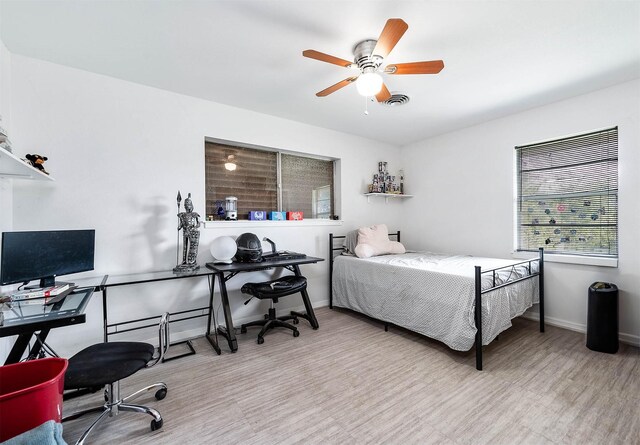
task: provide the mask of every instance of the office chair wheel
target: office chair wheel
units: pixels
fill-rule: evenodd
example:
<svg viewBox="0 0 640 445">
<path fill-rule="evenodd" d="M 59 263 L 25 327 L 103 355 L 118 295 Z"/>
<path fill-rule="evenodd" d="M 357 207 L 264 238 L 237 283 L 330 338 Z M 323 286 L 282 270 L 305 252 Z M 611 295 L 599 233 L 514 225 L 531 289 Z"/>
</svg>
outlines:
<svg viewBox="0 0 640 445">
<path fill-rule="evenodd" d="M 299 324 L 299 319 L 297 318 L 293 318 L 292 320 L 293 324 Z"/>
<path fill-rule="evenodd" d="M 257 339 L 257 343 L 259 344 L 263 344 L 264 342 L 264 338 L 259 336 Z"/>
<path fill-rule="evenodd" d="M 247 333 L 247 330 L 245 326 L 242 326 L 240 332 L 243 334 Z"/>
<path fill-rule="evenodd" d="M 167 393 L 167 389 L 166 389 L 162 388 L 164 389 L 159 389 L 155 394 L 155 398 L 158 400 L 162 400 L 166 397 Z"/>
<path fill-rule="evenodd" d="M 163 419 L 161 419 L 158 421 L 157 421 L 154 419 L 153 418 L 150 425 L 151 431 L 154 431 L 159 429 L 162 428 L 163 424 Z"/>
<path fill-rule="evenodd" d="M 299 337 L 300 334 L 298 330 L 294 330 L 296 331 L 293 331 L 293 337 Z"/>
</svg>

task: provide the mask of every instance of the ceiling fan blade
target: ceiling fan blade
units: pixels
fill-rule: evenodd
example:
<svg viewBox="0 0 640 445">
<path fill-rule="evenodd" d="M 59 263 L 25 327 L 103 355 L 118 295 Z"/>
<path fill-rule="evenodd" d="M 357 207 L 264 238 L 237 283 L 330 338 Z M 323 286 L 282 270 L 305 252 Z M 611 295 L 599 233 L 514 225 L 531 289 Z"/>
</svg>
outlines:
<svg viewBox="0 0 640 445">
<path fill-rule="evenodd" d="M 319 97 L 324 97 L 340 89 L 353 82 L 358 78 L 356 77 L 350 77 L 348 78 L 343 80 L 315 94 Z"/>
<path fill-rule="evenodd" d="M 383 82 L 380 92 L 375 96 L 378 102 L 383 102 L 391 98 L 391 94 L 384 83 Z"/>
<path fill-rule="evenodd" d="M 408 63 L 392 64 L 387 66 L 384 72 L 388 74 L 398 75 L 403 74 L 437 74 L 444 68 L 444 64 L 442 60 L 436 60 L 434 61 L 428 61 Z"/>
<path fill-rule="evenodd" d="M 323 53 L 313 50 L 306 50 L 302 53 L 304 57 L 306 57 L 329 63 L 348 68 L 354 63 L 340 58 L 339 58 Z"/>
<path fill-rule="evenodd" d="M 401 19 L 394 18 L 387 21 L 383 30 L 371 55 L 377 55 L 386 58 L 406 31 L 408 29 L 408 25 Z"/>
</svg>

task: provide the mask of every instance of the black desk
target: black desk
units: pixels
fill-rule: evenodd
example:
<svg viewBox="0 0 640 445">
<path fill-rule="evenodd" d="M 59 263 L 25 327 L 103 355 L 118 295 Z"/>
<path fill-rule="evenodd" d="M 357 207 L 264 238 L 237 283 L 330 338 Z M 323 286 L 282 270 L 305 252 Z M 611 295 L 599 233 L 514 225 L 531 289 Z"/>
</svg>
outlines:
<svg viewBox="0 0 640 445">
<path fill-rule="evenodd" d="M 90 284 L 95 287 L 96 292 L 102 292 L 103 320 L 103 329 L 104 341 L 108 342 L 110 336 L 144 328 L 156 326 L 156 321 L 161 315 L 126 320 L 121 322 L 109 323 L 108 300 L 108 289 L 114 287 L 125 286 L 179 279 L 206 277 L 209 284 L 209 305 L 205 306 L 171 313 L 170 324 L 200 317 L 208 317 L 208 326 L 210 326 L 213 315 L 213 282 L 211 278 L 214 272 L 202 267 L 193 272 L 181 273 L 170 271 L 151 272 L 121 275 L 106 275 L 98 285 L 99 278 L 92 278 L 75 281 L 84 285 Z M 205 336 L 218 355 L 222 354 L 217 341 L 208 328 Z M 173 343 L 173 345 L 186 343 L 191 352 L 169 358 L 165 358 L 164 362 L 189 355 L 195 354 L 195 350 L 189 340 L 183 342 Z"/>
<path fill-rule="evenodd" d="M 221 264 L 207 263 L 206 267 L 214 272 L 218 279 L 220 287 L 221 299 L 225 320 L 226 328 L 217 327 L 217 331 L 227 339 L 231 351 L 236 352 L 238 348 L 231 313 L 226 285 L 227 281 L 242 272 L 251 272 L 276 268 L 284 268 L 292 272 L 297 276 L 301 276 L 299 265 L 316 263 L 325 260 L 321 258 L 308 256 L 304 258 L 294 259 L 274 259 L 257 263 L 241 263 Z M 304 291 L 303 298 L 306 314 L 299 314 L 301 317 L 306 318 L 316 330 L 319 326 L 313 308 L 309 300 L 308 295 Z M 209 324 L 207 332 L 210 336 L 211 326 Z"/>
<path fill-rule="evenodd" d="M 4 311 L 4 321 L 0 327 L 0 337 L 19 335 L 16 340 L 6 360 L 4 365 L 18 362 L 26 350 L 32 337 L 36 336 L 36 340 L 30 351 L 29 356 L 35 358 L 40 352 L 42 345 L 49 333 L 50 329 L 65 326 L 84 323 L 86 319 L 85 310 L 95 290 L 91 287 L 76 290 L 57 302 L 49 305 L 39 304 L 26 304 L 18 302 L 4 303 L 9 308 Z"/>
</svg>

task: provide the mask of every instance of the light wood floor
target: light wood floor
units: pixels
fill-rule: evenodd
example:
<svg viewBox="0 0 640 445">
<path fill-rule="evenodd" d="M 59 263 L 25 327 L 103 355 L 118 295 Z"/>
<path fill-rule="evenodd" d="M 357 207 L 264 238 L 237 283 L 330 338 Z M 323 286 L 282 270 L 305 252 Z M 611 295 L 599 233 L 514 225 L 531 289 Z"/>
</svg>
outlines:
<svg viewBox="0 0 640 445">
<path fill-rule="evenodd" d="M 163 379 L 170 387 L 167 398 L 157 402 L 151 394 L 138 400 L 159 410 L 164 418 L 164 428 L 151 433 L 148 415 L 125 413 L 108 420 L 92 434 L 90 444 L 284 444 L 293 443 L 316 444 L 522 444 L 640 444 L 640 349 L 622 344 L 616 355 L 593 352 L 585 347 L 585 335 L 548 326 L 546 334 L 539 333 L 537 323 L 522 319 L 513 320 L 515 325 L 485 349 L 485 371 L 475 371 L 473 350 L 465 353 L 454 352 L 442 344 L 394 327 L 386 333 L 380 324 L 350 312 L 322 308 L 316 311 L 321 327 L 315 332 L 302 320 L 298 339 L 282 329 L 267 333 L 264 345 L 256 345 L 256 328 L 239 337 L 239 351 L 232 355 L 224 343 L 222 356 L 215 355 L 204 339 L 194 341 L 198 354 L 144 370 L 121 383 L 125 394 L 154 381 Z M 64 424 L 64 438 L 72 444 L 93 419 L 93 415 Z M 65 411 L 100 403 L 101 393 L 66 403 Z"/>
</svg>

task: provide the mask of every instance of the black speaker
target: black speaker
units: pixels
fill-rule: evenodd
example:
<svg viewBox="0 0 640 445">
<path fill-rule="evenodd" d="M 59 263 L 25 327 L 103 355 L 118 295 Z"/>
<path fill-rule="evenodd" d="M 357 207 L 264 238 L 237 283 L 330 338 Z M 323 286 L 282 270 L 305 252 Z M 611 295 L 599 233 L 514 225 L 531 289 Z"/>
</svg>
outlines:
<svg viewBox="0 0 640 445">
<path fill-rule="evenodd" d="M 618 289 L 616 284 L 597 282 L 589 286 L 588 303 L 587 332 L 587 340 L 586 345 L 589 349 L 600 352 L 611 353 L 616 353 L 619 347 L 618 336 Z"/>
</svg>

